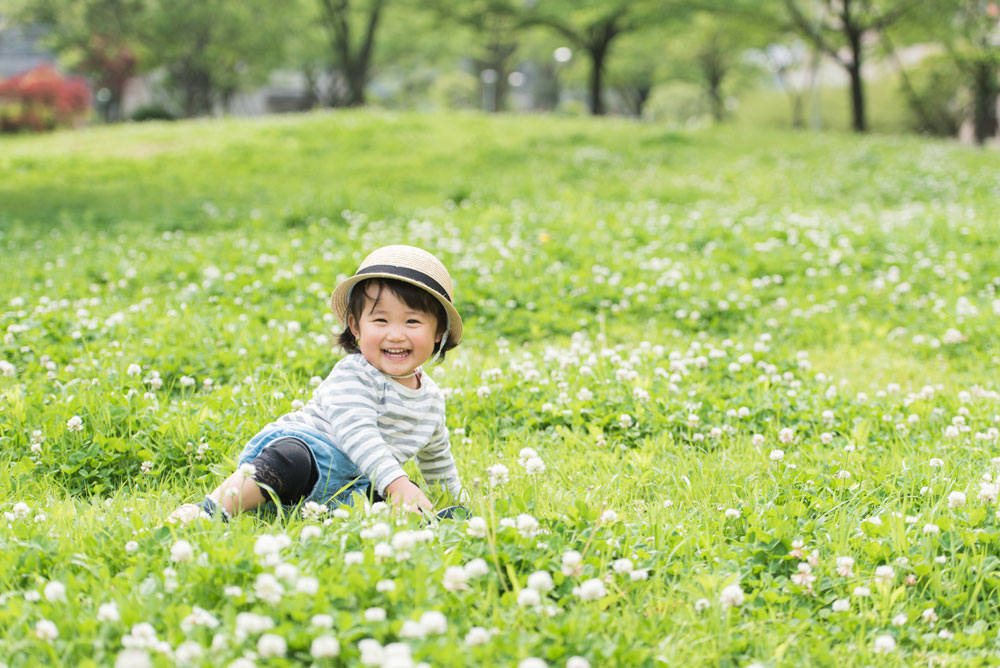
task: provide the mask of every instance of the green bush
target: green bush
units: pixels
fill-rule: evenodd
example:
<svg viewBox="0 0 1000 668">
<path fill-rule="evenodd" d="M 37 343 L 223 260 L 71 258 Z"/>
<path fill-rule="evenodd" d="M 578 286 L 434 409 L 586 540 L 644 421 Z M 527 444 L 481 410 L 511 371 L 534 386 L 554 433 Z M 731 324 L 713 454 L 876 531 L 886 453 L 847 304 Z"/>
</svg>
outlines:
<svg viewBox="0 0 1000 668">
<path fill-rule="evenodd" d="M 964 93 L 960 84 L 961 74 L 954 62 L 945 55 L 927 57 L 908 71 L 909 88 L 901 84 L 900 89 L 906 100 L 908 113 L 908 124 L 911 129 L 918 132 L 938 136 L 953 136 L 957 134 L 965 113 L 966 105 L 963 100 Z"/>
<path fill-rule="evenodd" d="M 170 121 L 176 120 L 176 116 L 162 105 L 156 104 L 149 104 L 138 108 L 131 116 L 131 120 L 137 122 L 151 121 L 155 120 Z"/>
</svg>

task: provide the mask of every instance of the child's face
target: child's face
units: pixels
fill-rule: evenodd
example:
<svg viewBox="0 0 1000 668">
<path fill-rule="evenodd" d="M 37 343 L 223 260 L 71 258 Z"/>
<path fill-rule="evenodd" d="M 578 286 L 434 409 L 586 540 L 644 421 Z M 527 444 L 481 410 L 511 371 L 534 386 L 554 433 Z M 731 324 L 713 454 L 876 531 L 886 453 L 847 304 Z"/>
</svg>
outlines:
<svg viewBox="0 0 1000 668">
<path fill-rule="evenodd" d="M 358 338 L 360 351 L 367 361 L 382 372 L 394 376 L 405 376 L 432 357 L 435 344 L 442 338 L 437 332 L 437 321 L 433 314 L 411 308 L 389 289 L 383 289 L 376 304 L 376 288 L 366 286 L 365 303 L 358 322 L 352 316 L 349 323 L 352 333 Z M 416 382 L 403 382 L 414 387 Z"/>
</svg>

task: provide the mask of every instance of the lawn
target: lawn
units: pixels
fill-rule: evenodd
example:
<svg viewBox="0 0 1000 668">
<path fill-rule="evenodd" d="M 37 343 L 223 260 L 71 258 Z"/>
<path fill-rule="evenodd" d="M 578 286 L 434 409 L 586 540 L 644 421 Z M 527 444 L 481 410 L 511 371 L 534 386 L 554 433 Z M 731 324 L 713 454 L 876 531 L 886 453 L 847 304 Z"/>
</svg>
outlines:
<svg viewBox="0 0 1000 668">
<path fill-rule="evenodd" d="M 133 125 L 0 138 L 0 240 L 5 266 L 0 307 L 0 499 L 0 665 L 187 665 L 568 666 L 994 665 L 1000 661 L 1000 386 L 1000 164 L 995 153 L 913 138 L 715 128 L 680 132 L 624 120 L 349 111 L 256 119 Z M 262 426 L 306 399 L 340 356 L 328 293 L 370 250 L 393 242 L 433 250 L 451 270 L 467 337 L 432 374 L 447 393 L 450 437 L 473 517 L 423 526 L 415 516 L 397 521 L 379 508 L 304 509 L 163 527 L 162 520 L 179 502 L 196 501 L 232 470 L 238 450 Z"/>
</svg>

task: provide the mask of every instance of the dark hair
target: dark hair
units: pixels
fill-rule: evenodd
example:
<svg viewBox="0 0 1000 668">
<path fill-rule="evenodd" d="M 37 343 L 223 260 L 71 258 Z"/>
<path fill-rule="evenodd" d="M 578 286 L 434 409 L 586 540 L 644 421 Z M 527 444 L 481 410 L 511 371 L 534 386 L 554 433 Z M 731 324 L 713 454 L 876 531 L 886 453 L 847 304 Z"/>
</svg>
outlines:
<svg viewBox="0 0 1000 668">
<path fill-rule="evenodd" d="M 357 282 L 351 290 L 347 308 L 348 319 L 353 318 L 356 323 L 360 322 L 366 299 L 370 299 L 368 292 L 369 287 L 376 287 L 372 308 L 378 303 L 383 291 L 387 289 L 410 308 L 432 315 L 436 321 L 436 335 L 444 334 L 448 326 L 448 319 L 446 311 L 439 301 L 428 291 L 405 281 L 376 277 Z M 346 322 L 345 327 L 338 339 L 339 344 L 347 353 L 356 353 L 360 352 L 355 334 L 351 330 Z M 443 360 L 447 351 L 458 345 L 449 337 L 440 352 L 439 359 Z M 436 342 L 434 352 L 437 353 L 441 342 Z"/>
</svg>

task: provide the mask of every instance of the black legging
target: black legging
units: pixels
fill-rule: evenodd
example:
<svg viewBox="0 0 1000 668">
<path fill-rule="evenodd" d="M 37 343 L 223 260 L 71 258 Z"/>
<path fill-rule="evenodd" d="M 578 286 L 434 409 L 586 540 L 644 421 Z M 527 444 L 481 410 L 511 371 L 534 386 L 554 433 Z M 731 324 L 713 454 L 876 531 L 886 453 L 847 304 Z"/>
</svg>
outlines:
<svg viewBox="0 0 1000 668">
<path fill-rule="evenodd" d="M 318 470 L 311 451 L 303 441 L 294 437 L 283 437 L 264 448 L 252 462 L 255 468 L 254 480 L 273 491 L 282 505 L 294 505 L 307 496 L 318 481 Z"/>
</svg>

